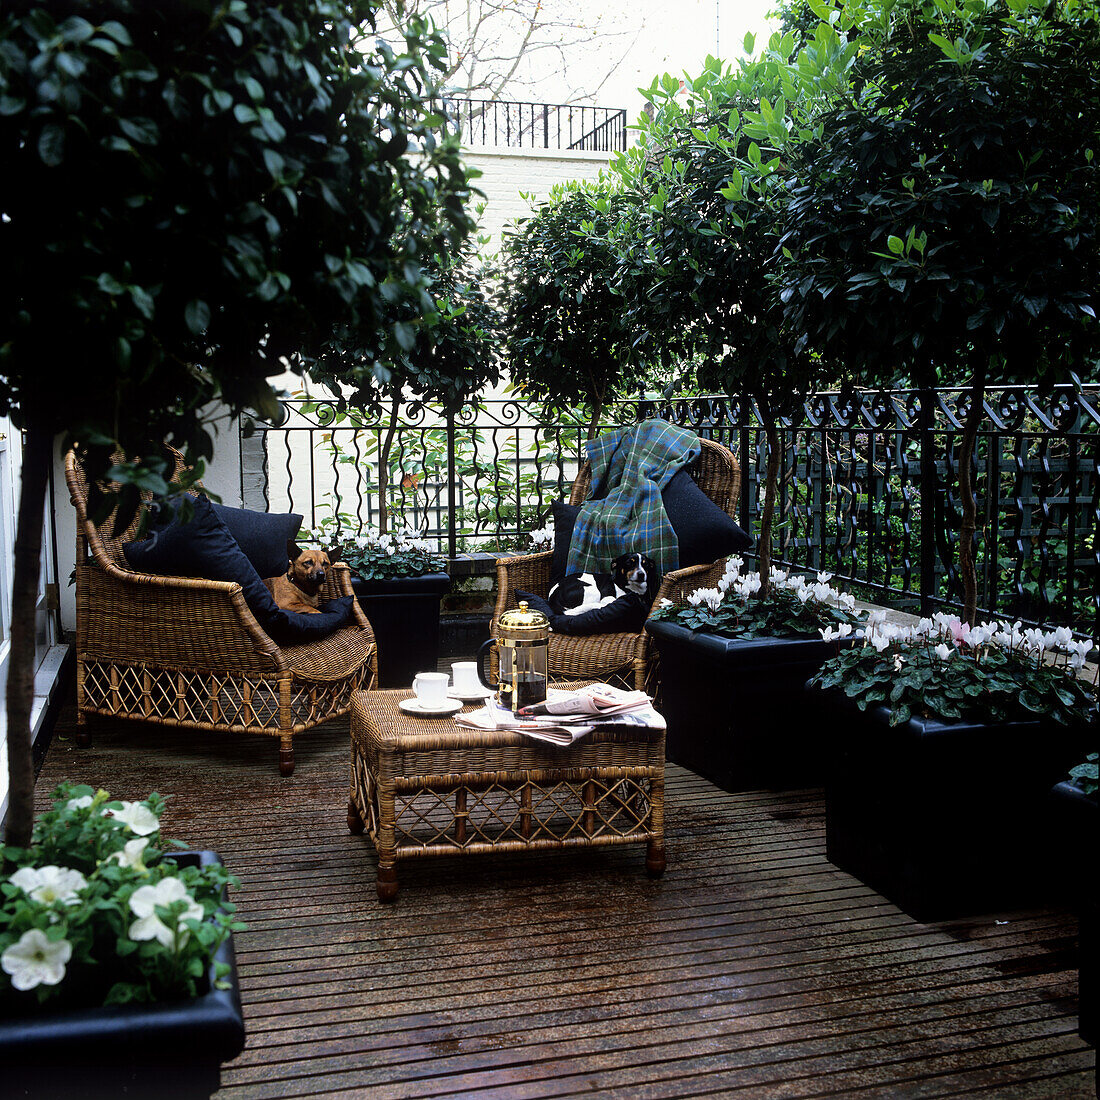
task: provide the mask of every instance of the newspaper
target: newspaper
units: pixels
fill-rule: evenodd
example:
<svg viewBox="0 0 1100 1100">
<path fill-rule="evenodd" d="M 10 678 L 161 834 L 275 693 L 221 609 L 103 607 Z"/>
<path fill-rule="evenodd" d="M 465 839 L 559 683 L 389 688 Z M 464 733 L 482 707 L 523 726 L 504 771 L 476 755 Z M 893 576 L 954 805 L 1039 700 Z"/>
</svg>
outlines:
<svg viewBox="0 0 1100 1100">
<path fill-rule="evenodd" d="M 469 728 L 488 730 L 508 729 L 536 739 L 560 746 L 568 746 L 588 735 L 593 729 L 626 727 L 666 729 L 665 719 L 654 709 L 651 698 L 643 692 L 629 692 L 604 684 L 597 684 L 572 692 L 549 688 L 546 703 L 526 708 L 516 715 L 491 696 L 480 710 L 456 715 L 455 722 Z"/>
</svg>

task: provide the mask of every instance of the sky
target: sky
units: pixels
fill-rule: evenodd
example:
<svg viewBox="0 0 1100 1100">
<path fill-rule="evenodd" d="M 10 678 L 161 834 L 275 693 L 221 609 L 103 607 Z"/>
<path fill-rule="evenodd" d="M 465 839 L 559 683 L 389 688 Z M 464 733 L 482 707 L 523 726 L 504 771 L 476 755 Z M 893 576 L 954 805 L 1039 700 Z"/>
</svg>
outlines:
<svg viewBox="0 0 1100 1100">
<path fill-rule="evenodd" d="M 583 67 L 601 75 L 607 70 L 609 58 L 618 63 L 590 101 L 610 108 L 626 108 L 632 121 L 645 103 L 636 88 L 651 83 L 653 76 L 668 72 L 678 77 L 686 70 L 693 75 L 701 71 L 708 53 L 732 62 L 743 56 L 743 42 L 746 32 L 756 33 L 758 47 L 776 27 L 765 15 L 774 5 L 774 0 L 588 0 L 583 10 L 586 22 L 599 17 L 600 27 L 618 33 L 596 41 L 595 47 L 584 55 Z M 563 102 L 555 94 L 564 91 L 559 78 L 550 78 L 542 85 L 544 102 Z"/>
</svg>

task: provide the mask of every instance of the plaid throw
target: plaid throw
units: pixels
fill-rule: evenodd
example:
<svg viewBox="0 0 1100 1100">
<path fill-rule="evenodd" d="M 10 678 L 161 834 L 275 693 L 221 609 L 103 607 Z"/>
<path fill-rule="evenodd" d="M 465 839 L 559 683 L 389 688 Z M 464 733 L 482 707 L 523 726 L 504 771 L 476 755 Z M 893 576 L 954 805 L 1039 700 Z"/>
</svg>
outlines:
<svg viewBox="0 0 1100 1100">
<path fill-rule="evenodd" d="M 650 419 L 629 430 L 604 434 L 587 444 L 587 457 L 592 469 L 593 492 L 602 494 L 602 499 L 585 501 L 578 514 L 568 555 L 567 572 L 608 572 L 611 561 L 622 553 L 637 552 L 650 556 L 662 574 L 679 567 L 678 543 L 663 506 L 661 491 L 674 474 L 698 456 L 702 448 L 695 433 L 659 419 Z"/>
</svg>

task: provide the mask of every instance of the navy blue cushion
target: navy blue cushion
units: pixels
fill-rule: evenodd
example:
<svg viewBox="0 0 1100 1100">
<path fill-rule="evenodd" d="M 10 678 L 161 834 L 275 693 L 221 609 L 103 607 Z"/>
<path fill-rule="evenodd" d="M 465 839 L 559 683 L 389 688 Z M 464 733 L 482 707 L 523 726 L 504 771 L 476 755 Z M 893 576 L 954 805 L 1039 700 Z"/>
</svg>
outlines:
<svg viewBox="0 0 1100 1100">
<path fill-rule="evenodd" d="M 287 544 L 296 540 L 304 517 L 291 513 L 269 513 L 229 507 L 211 501 L 214 511 L 223 521 L 241 550 L 251 563 L 261 578 L 271 578 L 286 574 L 289 562 Z"/>
<path fill-rule="evenodd" d="M 516 589 L 517 602 L 526 601 L 530 609 L 540 611 L 546 615 L 552 631 L 559 634 L 577 636 L 624 632 L 635 633 L 641 631 L 648 615 L 648 608 L 642 596 L 629 592 L 605 605 L 577 615 L 560 615 L 553 612 L 547 601 L 540 596 Z"/>
<path fill-rule="evenodd" d="M 561 501 L 556 501 L 551 504 L 555 534 L 550 577 L 550 588 L 561 582 L 566 574 L 567 561 L 574 527 L 580 507 Z"/>
<path fill-rule="evenodd" d="M 681 469 L 670 480 L 662 492 L 663 503 L 670 522 L 677 536 L 679 548 L 679 563 L 681 568 L 711 562 L 749 548 L 753 543 L 752 538 L 699 488 L 686 469 Z"/>
<path fill-rule="evenodd" d="M 195 511 L 189 523 L 178 523 L 178 501 L 157 509 L 149 537 L 141 541 L 126 543 L 121 547 L 128 562 L 135 570 L 158 575 L 188 577 L 239 583 L 248 606 L 264 630 L 279 644 L 304 644 L 327 636 L 350 620 L 353 614 L 354 597 L 343 597 L 329 602 L 320 614 L 295 613 L 280 609 L 255 568 L 242 551 L 208 499 L 199 495 L 191 499 Z"/>
</svg>

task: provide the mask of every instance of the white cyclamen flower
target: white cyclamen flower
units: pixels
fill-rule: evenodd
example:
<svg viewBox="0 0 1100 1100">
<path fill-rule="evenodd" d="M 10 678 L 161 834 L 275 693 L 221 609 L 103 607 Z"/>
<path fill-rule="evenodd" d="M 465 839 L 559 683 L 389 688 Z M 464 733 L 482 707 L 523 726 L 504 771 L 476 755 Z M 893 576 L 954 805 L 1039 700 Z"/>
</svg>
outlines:
<svg viewBox="0 0 1100 1100">
<path fill-rule="evenodd" d="M 825 628 L 820 630 L 821 635 L 823 640 L 827 642 L 842 639 L 846 637 L 852 633 L 853 628 L 851 624 L 843 623 L 838 625 L 836 629 L 831 628 Z"/>
<path fill-rule="evenodd" d="M 878 633 L 876 633 L 870 636 L 870 642 L 877 652 L 881 653 L 890 646 L 890 638 Z"/>
<path fill-rule="evenodd" d="M 818 572 L 816 575 L 817 582 L 821 584 L 826 584 L 834 578 L 834 574 L 826 572 Z"/>
<path fill-rule="evenodd" d="M 139 837 L 126 843 L 121 851 L 113 853 L 108 859 L 118 861 L 122 867 L 131 868 L 143 872 L 147 870 L 143 862 L 144 851 L 149 843 L 148 837 Z"/>
<path fill-rule="evenodd" d="M 70 811 L 90 807 L 93 801 L 93 796 L 89 795 L 85 795 L 78 798 L 70 799 L 66 804 L 66 809 Z"/>
<path fill-rule="evenodd" d="M 66 965 L 72 954 L 72 945 L 66 939 L 50 940 L 42 930 L 32 928 L 24 933 L 18 941 L 7 948 L 0 957 L 0 965 L 10 977 L 15 990 L 24 991 L 33 989 L 40 985 L 56 985 L 64 979 Z"/>
<path fill-rule="evenodd" d="M 935 654 L 943 661 L 947 661 L 954 655 L 955 651 L 954 647 L 944 644 L 940 644 L 934 647 Z"/>
<path fill-rule="evenodd" d="M 174 929 L 168 927 L 156 913 L 157 906 L 166 907 L 177 901 L 184 900 L 189 903 L 178 919 L 181 925 L 185 919 L 201 919 L 204 915 L 203 909 L 192 897 L 181 880 L 175 877 L 166 877 L 153 886 L 142 886 L 131 895 L 129 906 L 131 910 L 139 919 L 133 922 L 128 930 L 130 938 L 136 940 L 157 940 L 168 948 L 174 944 L 176 936 Z M 189 933 L 188 929 L 180 928 L 180 946 L 186 943 Z"/>
<path fill-rule="evenodd" d="M 887 611 L 883 609 L 879 609 L 869 612 L 867 619 L 868 626 L 876 627 L 886 623 Z"/>
<path fill-rule="evenodd" d="M 86 878 L 77 870 L 50 865 L 39 868 L 25 867 L 21 868 L 9 877 L 9 881 L 20 888 L 34 900 L 46 905 L 56 903 L 73 904 L 78 901 L 78 892 L 87 886 Z"/>
<path fill-rule="evenodd" d="M 129 802 L 123 801 L 119 810 L 105 810 L 104 813 L 125 825 L 133 832 L 139 836 L 145 836 L 157 831 L 160 826 L 159 818 L 146 806 L 139 802 Z"/>
</svg>

